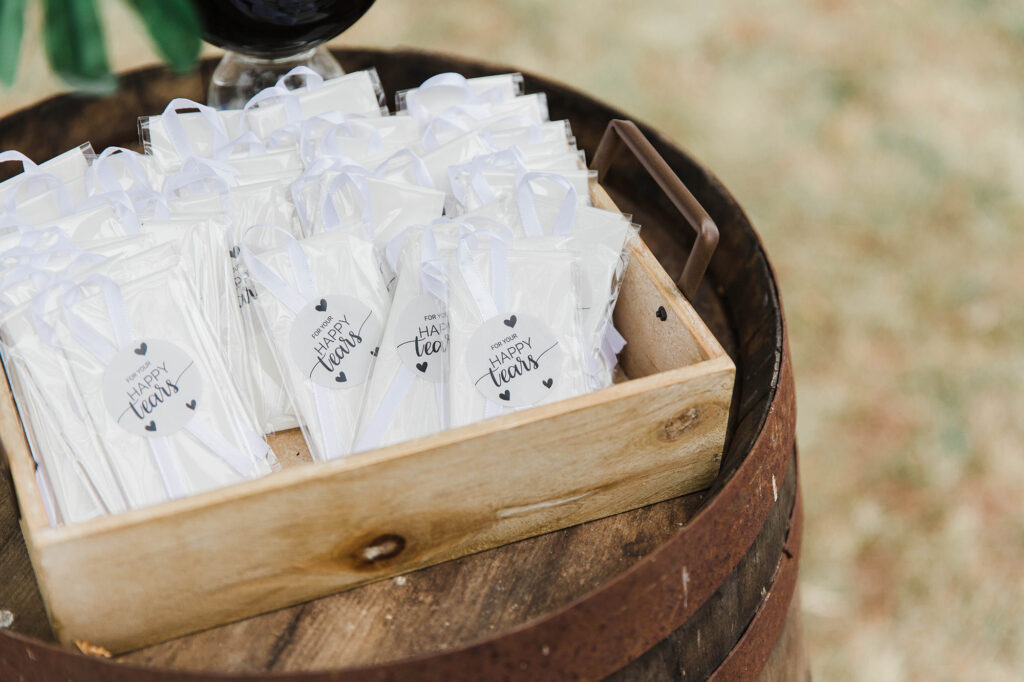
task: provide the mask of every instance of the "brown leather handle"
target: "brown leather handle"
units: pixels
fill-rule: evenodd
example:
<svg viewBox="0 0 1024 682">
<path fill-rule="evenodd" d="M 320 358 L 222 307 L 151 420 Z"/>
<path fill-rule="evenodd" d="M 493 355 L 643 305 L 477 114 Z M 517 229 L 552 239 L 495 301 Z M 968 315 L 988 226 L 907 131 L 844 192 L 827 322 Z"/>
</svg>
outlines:
<svg viewBox="0 0 1024 682">
<path fill-rule="evenodd" d="M 643 167 L 661 188 L 697 234 L 693 248 L 686 262 L 678 285 L 688 300 L 694 298 L 719 240 L 719 231 L 713 220 L 632 120 L 614 119 L 609 122 L 592 161 L 591 167 L 597 171 L 600 182 L 624 144 L 628 148 Z"/>
</svg>

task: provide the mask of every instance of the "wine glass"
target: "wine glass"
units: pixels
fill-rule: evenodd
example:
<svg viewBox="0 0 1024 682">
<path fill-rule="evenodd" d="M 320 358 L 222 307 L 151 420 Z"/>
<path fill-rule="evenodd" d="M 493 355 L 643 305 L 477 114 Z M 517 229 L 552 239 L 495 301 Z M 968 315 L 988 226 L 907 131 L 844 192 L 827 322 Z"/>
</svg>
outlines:
<svg viewBox="0 0 1024 682">
<path fill-rule="evenodd" d="M 281 76 L 297 66 L 306 66 L 327 79 L 344 74 L 340 64 L 322 44 L 349 28 L 370 8 L 375 0 L 193 0 L 203 24 L 204 40 L 228 50 L 213 73 L 208 94 L 208 104 L 219 109 L 241 109 L 250 97 L 267 87 L 273 86 Z"/>
</svg>

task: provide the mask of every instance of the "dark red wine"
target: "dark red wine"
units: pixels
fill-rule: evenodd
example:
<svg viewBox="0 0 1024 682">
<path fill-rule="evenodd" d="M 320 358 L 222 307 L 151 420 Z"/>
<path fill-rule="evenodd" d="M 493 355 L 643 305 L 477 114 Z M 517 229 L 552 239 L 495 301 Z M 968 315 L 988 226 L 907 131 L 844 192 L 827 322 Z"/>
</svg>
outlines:
<svg viewBox="0 0 1024 682">
<path fill-rule="evenodd" d="M 314 47 L 334 37 L 349 28 L 370 8 L 375 0 L 195 0 L 194 4 L 203 20 L 203 38 L 213 44 L 226 49 L 251 55 L 270 58 L 292 54 Z"/>
</svg>

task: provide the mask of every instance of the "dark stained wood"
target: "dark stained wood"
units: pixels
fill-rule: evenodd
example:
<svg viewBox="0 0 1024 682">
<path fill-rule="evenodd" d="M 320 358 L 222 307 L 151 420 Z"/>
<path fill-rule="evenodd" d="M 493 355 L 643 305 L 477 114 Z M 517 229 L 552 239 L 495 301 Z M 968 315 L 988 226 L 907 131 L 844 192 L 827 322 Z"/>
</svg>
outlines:
<svg viewBox="0 0 1024 682">
<path fill-rule="evenodd" d="M 624 682 L 636 680 L 704 679 L 714 672 L 718 665 L 729 653 L 746 627 L 747 620 L 736 615 L 754 613 L 762 603 L 764 593 L 771 588 L 780 560 L 779 547 L 783 545 L 790 528 L 792 507 L 796 494 L 797 474 L 794 458 L 779 491 L 779 504 L 775 505 L 761 533 L 744 558 L 711 598 L 707 600 L 688 622 L 609 679 L 615 682 Z"/>
<path fill-rule="evenodd" d="M 124 656 L 121 660 L 172 669 L 200 669 L 239 672 L 321 670 L 347 665 L 372 664 L 455 648 L 541 618 L 625 572 L 666 543 L 730 480 L 761 432 L 776 393 L 785 350 L 781 306 L 770 269 L 758 239 L 743 212 L 715 177 L 652 130 L 641 127 L 720 227 L 722 241 L 694 304 L 737 364 L 737 382 L 722 473 L 709 493 L 685 497 L 482 553 L 391 580 L 183 638 Z M 687 679 L 700 679 L 711 673 L 740 637 L 758 607 L 781 554 L 797 479 L 793 465 L 778 487 L 779 498 L 752 545 L 715 593 L 674 633 L 615 675 L 620 680 L 677 678 L 685 669 Z M 0 149 L 17 148 L 40 161 L 91 137 L 97 151 L 108 145 L 137 146 L 136 114 L 159 112 L 171 97 L 205 98 L 203 85 L 213 65 L 208 60 L 193 77 L 176 77 L 156 68 L 126 75 L 122 92 L 108 100 L 55 99 L 0 120 Z M 615 201 L 643 225 L 642 235 L 672 277 L 677 277 L 693 240 L 692 232 L 647 176 L 626 164 L 615 167 L 604 184 Z M 0 496 L 0 607 L 15 611 L 14 630 L 34 638 L 50 636 L 8 493 Z M 443 56 L 404 52 L 344 51 L 338 54 L 347 70 L 376 66 L 387 92 L 414 86 L 435 73 L 455 69 L 470 77 L 507 69 Z M 580 145 L 592 154 L 608 119 L 624 115 L 555 83 L 527 76 L 527 91 L 546 90 L 553 119 L 569 118 Z M 10 174 L 12 164 L 0 165 L 0 178 Z"/>
<path fill-rule="evenodd" d="M 13 630 L 37 638 L 51 640 L 52 636 L 41 597 L 34 578 L 30 561 L 20 529 L 12 482 L 8 475 L 0 476 L 0 608 L 11 612 L 14 616 Z"/>
<path fill-rule="evenodd" d="M 272 614 L 273 629 L 259 618 L 221 627 L 123 656 L 127 660 L 171 667 L 201 667 L 233 671 L 286 671 L 335 668 L 376 663 L 459 646 L 486 634 L 522 624 L 576 598 L 624 570 L 666 540 L 700 506 L 699 496 L 690 496 L 651 506 L 630 515 L 620 515 L 515 543 L 410 574 L 403 579 L 383 581 Z"/>
</svg>

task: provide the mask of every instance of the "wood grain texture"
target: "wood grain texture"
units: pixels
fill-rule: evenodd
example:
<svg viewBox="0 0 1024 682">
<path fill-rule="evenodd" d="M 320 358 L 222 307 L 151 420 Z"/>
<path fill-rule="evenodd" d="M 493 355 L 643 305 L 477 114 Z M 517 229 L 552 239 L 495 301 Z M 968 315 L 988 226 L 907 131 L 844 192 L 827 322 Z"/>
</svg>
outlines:
<svg viewBox="0 0 1024 682">
<path fill-rule="evenodd" d="M 548 415 L 517 414 L 459 431 L 322 465 L 294 468 L 254 482 L 164 506 L 43 533 L 35 549 L 35 562 L 60 640 L 87 639 L 115 652 L 293 603 L 703 488 L 713 481 L 726 423 L 732 375 L 732 364 L 720 359 L 717 367 L 681 369 L 614 386 L 571 410 L 564 404 Z"/>
<path fill-rule="evenodd" d="M 741 561 L 711 597 L 688 622 L 635 660 L 629 666 L 610 678 L 611 682 L 625 682 L 629 680 L 704 679 L 711 675 L 734 646 L 746 629 L 747 621 L 735 615 L 755 612 L 772 586 L 782 556 L 780 549 L 784 544 L 791 525 L 793 505 L 797 494 L 797 473 L 794 459 L 779 486 L 779 499 L 755 541 Z"/>
<path fill-rule="evenodd" d="M 699 493 L 529 539 L 411 573 L 403 579 L 378 582 L 312 602 L 150 647 L 124 656 L 124 660 L 180 669 L 197 667 L 234 672 L 324 670 L 371 664 L 459 647 L 487 635 L 521 625 L 575 599 L 624 570 L 658 546 L 687 521 L 703 501 Z"/>
</svg>

